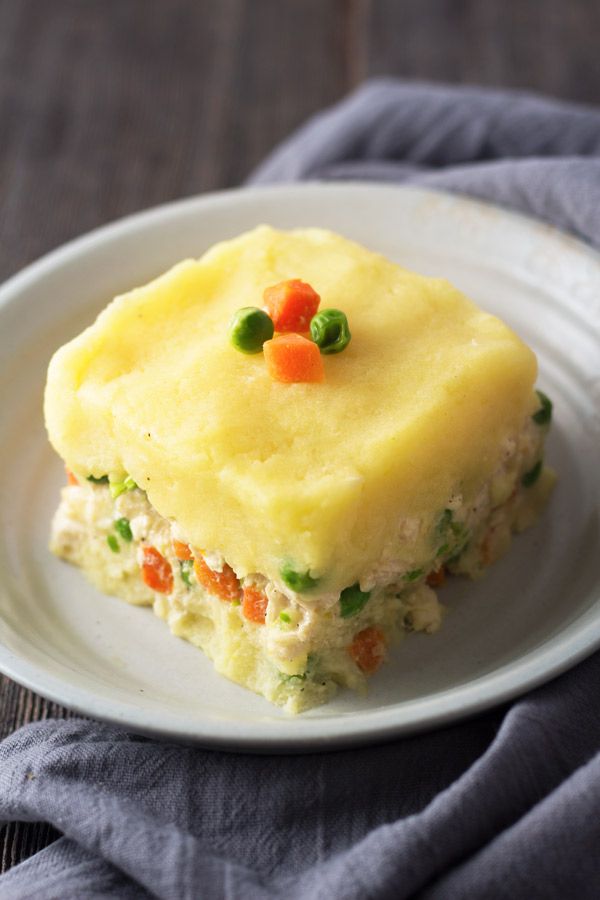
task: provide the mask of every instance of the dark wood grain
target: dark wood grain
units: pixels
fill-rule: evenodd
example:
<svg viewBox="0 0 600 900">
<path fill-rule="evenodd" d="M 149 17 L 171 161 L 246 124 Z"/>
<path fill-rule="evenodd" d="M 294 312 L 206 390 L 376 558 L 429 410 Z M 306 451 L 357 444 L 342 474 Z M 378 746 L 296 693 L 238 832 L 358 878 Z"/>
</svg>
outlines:
<svg viewBox="0 0 600 900">
<path fill-rule="evenodd" d="M 0 279 L 4 279 L 41 254 L 80 233 L 126 213 L 179 197 L 238 184 L 273 146 L 315 111 L 336 100 L 369 75 L 393 74 L 408 78 L 477 83 L 541 90 L 571 100 L 600 102 L 600 56 L 596 45 L 600 27 L 600 3 L 591 0 L 357 0 L 0 0 Z M 0 737 L 29 722 L 70 713 L 0 677 Z M 12 825 L 0 834 L 0 868 L 6 869 L 54 839 L 56 832 L 44 825 Z"/>
<path fill-rule="evenodd" d="M 349 81 L 345 47 L 347 4 L 309 0 L 282 3 L 278 0 L 213 0 L 209 2 L 133 0 L 3 0 L 0 4 L 0 180 L 0 277 L 5 277 L 55 245 L 108 220 L 163 201 L 240 182 L 271 147 L 310 114 L 343 94 Z"/>
<path fill-rule="evenodd" d="M 600 30 L 600 4 L 592 0 L 542 0 L 399 0 L 373 0 L 370 7 L 367 69 L 369 75 L 390 74 L 408 78 L 488 85 L 540 91 L 575 101 L 595 103 L 600 102 L 600 54 L 597 49 Z"/>
</svg>

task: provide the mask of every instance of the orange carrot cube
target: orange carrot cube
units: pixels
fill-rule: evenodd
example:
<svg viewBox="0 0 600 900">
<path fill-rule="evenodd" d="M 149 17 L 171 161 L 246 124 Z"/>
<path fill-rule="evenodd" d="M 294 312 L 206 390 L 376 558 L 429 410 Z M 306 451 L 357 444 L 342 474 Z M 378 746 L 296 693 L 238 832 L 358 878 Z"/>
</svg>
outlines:
<svg viewBox="0 0 600 900">
<path fill-rule="evenodd" d="M 349 653 L 358 667 L 366 674 L 373 674 L 379 667 L 384 660 L 386 647 L 383 633 L 379 628 L 372 626 L 363 630 L 357 634 L 349 648 Z"/>
<path fill-rule="evenodd" d="M 310 285 L 298 279 L 291 279 L 266 288 L 263 294 L 265 308 L 273 322 L 276 332 L 307 332 L 312 318 L 317 311 L 320 301 L 320 296 Z"/>
<path fill-rule="evenodd" d="M 193 559 L 193 555 L 189 546 L 189 545 L 176 539 L 173 539 L 172 544 L 175 557 L 180 561 Z"/>
<path fill-rule="evenodd" d="M 242 612 L 247 619 L 256 623 L 261 624 L 265 623 L 268 599 L 265 593 L 253 587 L 245 587 L 243 591 Z"/>
<path fill-rule="evenodd" d="M 440 587 L 444 585 L 446 580 L 446 571 L 444 566 L 442 566 L 436 571 L 432 571 L 427 575 L 426 580 L 427 585 L 433 588 L 436 587 Z"/>
<path fill-rule="evenodd" d="M 282 334 L 264 343 L 263 347 L 264 355 L 269 373 L 274 380 L 285 383 L 314 382 L 322 382 L 324 378 L 324 366 L 318 346 L 311 341 L 297 334 Z"/>
<path fill-rule="evenodd" d="M 142 578 L 146 585 L 155 591 L 168 594 L 172 592 L 174 585 L 172 569 L 170 564 L 154 546 L 143 546 Z"/>
<path fill-rule="evenodd" d="M 194 572 L 199 583 L 210 593 L 225 601 L 232 601 L 239 600 L 241 596 L 241 587 L 238 579 L 233 569 L 225 563 L 221 572 L 216 572 L 209 567 L 201 555 L 197 555 L 194 560 Z"/>
</svg>

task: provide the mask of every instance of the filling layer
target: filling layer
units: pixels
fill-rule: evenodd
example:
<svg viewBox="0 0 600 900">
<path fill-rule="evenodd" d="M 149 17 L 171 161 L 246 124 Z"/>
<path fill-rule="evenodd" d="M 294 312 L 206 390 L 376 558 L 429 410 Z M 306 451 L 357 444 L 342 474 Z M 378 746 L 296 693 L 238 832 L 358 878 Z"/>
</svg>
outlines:
<svg viewBox="0 0 600 900">
<path fill-rule="evenodd" d="M 504 440 L 494 476 L 472 496 L 464 496 L 457 487 L 425 536 L 421 520 L 405 517 L 400 522 L 401 545 L 386 547 L 377 565 L 339 593 L 321 593 L 291 570 L 277 583 L 257 573 L 238 576 L 217 549 L 191 547 L 176 523 L 160 516 L 131 479 L 111 485 L 103 478 L 79 482 L 71 477 L 54 520 L 51 544 L 53 552 L 81 567 L 101 590 L 140 605 L 152 605 L 156 614 L 167 621 L 172 632 L 202 648 L 213 660 L 218 671 L 293 713 L 326 702 L 341 685 L 361 691 L 384 659 L 387 648 L 408 631 L 434 632 L 440 626 L 443 610 L 434 590 L 442 585 L 448 572 L 477 577 L 509 547 L 512 532 L 521 530 L 534 522 L 553 484 L 554 474 L 541 463 L 544 429 L 529 417 L 519 433 Z M 423 558 L 424 537 L 430 553 Z"/>
</svg>

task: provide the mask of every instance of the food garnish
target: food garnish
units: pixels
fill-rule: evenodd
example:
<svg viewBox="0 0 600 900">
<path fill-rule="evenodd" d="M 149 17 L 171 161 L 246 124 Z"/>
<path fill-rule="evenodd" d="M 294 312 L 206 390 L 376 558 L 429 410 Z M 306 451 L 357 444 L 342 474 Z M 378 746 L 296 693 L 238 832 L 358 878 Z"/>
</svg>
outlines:
<svg viewBox="0 0 600 900">
<path fill-rule="evenodd" d="M 346 348 L 351 339 L 347 317 L 342 311 L 333 308 L 321 310 L 313 317 L 310 323 L 310 331 L 312 339 L 323 354 L 333 354 L 341 352 Z"/>
<path fill-rule="evenodd" d="M 319 348 L 311 341 L 298 334 L 290 333 L 280 335 L 266 342 L 263 347 L 266 362 L 269 373 L 274 380 L 286 383 L 316 383 L 324 381 L 324 370 Z"/>
<path fill-rule="evenodd" d="M 274 331 L 274 323 L 267 313 L 256 307 L 245 307 L 238 310 L 232 318 L 230 325 L 230 338 L 233 345 L 237 350 L 246 354 L 255 354 L 261 352 L 265 342 L 273 337 Z"/>
<path fill-rule="evenodd" d="M 310 285 L 298 279 L 291 279 L 266 288 L 263 294 L 265 307 L 273 322 L 276 331 L 281 333 L 296 332 L 300 333 L 308 331 L 311 320 L 317 312 L 320 301 L 320 295 Z"/>
</svg>

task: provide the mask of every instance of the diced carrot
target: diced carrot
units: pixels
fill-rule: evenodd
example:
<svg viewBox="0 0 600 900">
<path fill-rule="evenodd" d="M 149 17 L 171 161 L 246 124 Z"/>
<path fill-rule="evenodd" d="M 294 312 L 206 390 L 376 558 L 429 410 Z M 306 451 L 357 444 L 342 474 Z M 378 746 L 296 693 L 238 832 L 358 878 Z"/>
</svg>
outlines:
<svg viewBox="0 0 600 900">
<path fill-rule="evenodd" d="M 356 664 L 361 670 L 367 674 L 372 674 L 379 668 L 385 656 L 385 639 L 382 631 L 376 627 L 372 626 L 363 630 L 357 634 L 349 648 L 349 653 Z"/>
<path fill-rule="evenodd" d="M 175 557 L 179 560 L 188 560 L 193 559 L 193 555 L 189 545 L 174 538 L 172 541 L 173 550 Z"/>
<path fill-rule="evenodd" d="M 67 478 L 67 484 L 70 486 L 75 486 L 79 484 L 78 480 L 68 467 L 65 466 L 65 470 Z"/>
<path fill-rule="evenodd" d="M 276 332 L 307 332 L 312 318 L 318 310 L 320 299 L 319 294 L 308 284 L 298 279 L 291 279 L 266 288 L 263 294 L 265 308 L 272 320 Z"/>
<path fill-rule="evenodd" d="M 256 623 L 261 624 L 265 623 L 268 599 L 265 593 L 253 587 L 245 587 L 243 591 L 242 612 L 247 619 Z"/>
<path fill-rule="evenodd" d="M 427 575 L 426 580 L 427 585 L 431 587 L 440 587 L 444 585 L 446 580 L 446 571 L 443 565 L 437 570 L 432 571 Z"/>
<path fill-rule="evenodd" d="M 240 600 L 242 592 L 240 583 L 232 568 L 228 565 L 224 564 L 222 572 L 215 572 L 208 566 L 202 556 L 197 555 L 194 560 L 194 569 L 198 582 L 203 585 L 208 592 L 217 596 L 221 599 L 227 601 Z"/>
<path fill-rule="evenodd" d="M 154 546 L 143 546 L 142 578 L 146 585 L 155 591 L 168 594 L 172 592 L 174 584 L 172 569 L 170 564 Z"/>
<path fill-rule="evenodd" d="M 324 378 L 324 370 L 323 363 L 318 346 L 311 341 L 297 334 L 284 334 L 265 342 L 263 346 L 264 355 L 269 373 L 274 380 L 286 383 L 313 382 L 322 382 Z"/>
</svg>

